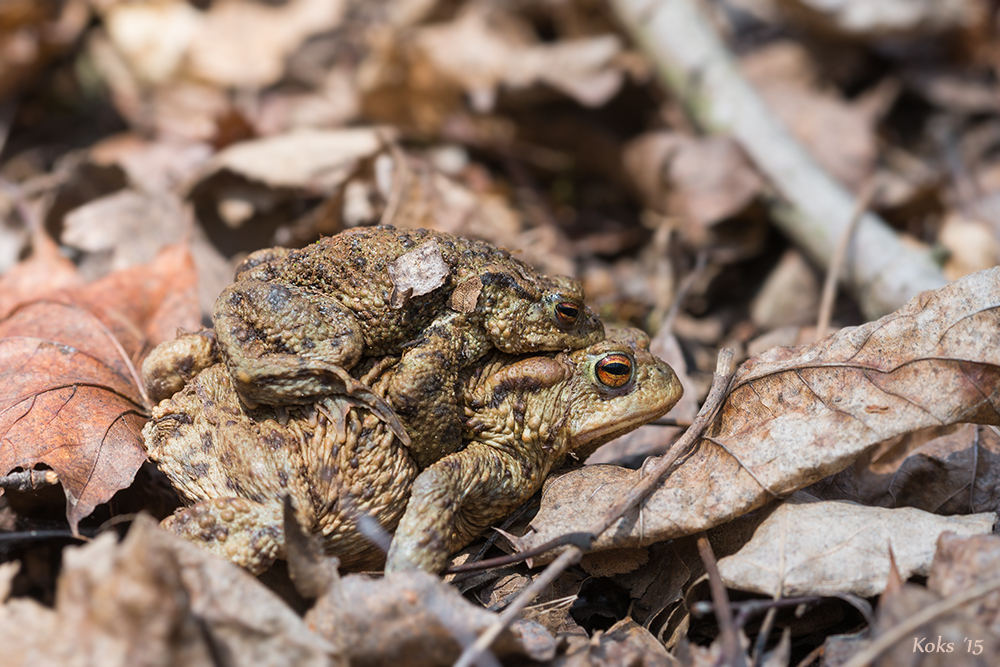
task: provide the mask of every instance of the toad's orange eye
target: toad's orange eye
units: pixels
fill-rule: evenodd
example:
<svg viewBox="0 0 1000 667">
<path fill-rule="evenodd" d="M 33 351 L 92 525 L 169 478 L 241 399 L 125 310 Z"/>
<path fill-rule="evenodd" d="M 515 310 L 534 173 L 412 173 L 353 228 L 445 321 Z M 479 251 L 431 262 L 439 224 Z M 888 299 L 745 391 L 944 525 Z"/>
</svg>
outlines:
<svg viewBox="0 0 1000 667">
<path fill-rule="evenodd" d="M 621 388 L 629 382 L 632 376 L 633 362 L 631 358 L 624 354 L 618 353 L 612 353 L 602 358 L 596 363 L 595 368 L 597 378 L 601 383 L 607 387 L 615 389 Z"/>
<path fill-rule="evenodd" d="M 559 302 L 555 307 L 556 318 L 559 324 L 566 327 L 574 325 L 580 313 L 580 308 L 574 303 L 567 301 Z"/>
</svg>

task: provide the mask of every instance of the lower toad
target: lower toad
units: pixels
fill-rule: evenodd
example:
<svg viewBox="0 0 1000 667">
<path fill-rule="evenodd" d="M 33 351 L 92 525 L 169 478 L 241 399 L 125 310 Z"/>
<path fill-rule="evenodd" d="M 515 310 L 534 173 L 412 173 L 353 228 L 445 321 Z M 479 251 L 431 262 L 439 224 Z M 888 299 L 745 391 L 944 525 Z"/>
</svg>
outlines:
<svg viewBox="0 0 1000 667">
<path fill-rule="evenodd" d="M 494 352 L 464 372 L 461 385 L 465 416 L 464 448 L 435 462 L 421 472 L 409 450 L 374 412 L 358 406 L 333 414 L 322 405 L 248 408 L 240 401 L 222 364 L 206 369 L 177 394 L 159 405 L 143 432 L 149 454 L 190 505 L 165 520 L 162 525 L 257 573 L 283 554 L 283 498 L 289 495 L 301 526 L 321 538 L 327 552 L 337 556 L 345 569 L 376 568 L 386 561 L 385 553 L 364 535 L 374 522 L 394 535 L 385 570 L 442 570 L 451 555 L 535 493 L 551 470 L 572 454 L 582 459 L 600 445 L 666 413 L 683 393 L 672 369 L 647 351 L 644 339 L 634 335 L 617 340 L 607 340 L 574 352 L 520 357 Z M 394 375 L 393 358 L 376 363 L 360 380 L 382 397 Z"/>
</svg>

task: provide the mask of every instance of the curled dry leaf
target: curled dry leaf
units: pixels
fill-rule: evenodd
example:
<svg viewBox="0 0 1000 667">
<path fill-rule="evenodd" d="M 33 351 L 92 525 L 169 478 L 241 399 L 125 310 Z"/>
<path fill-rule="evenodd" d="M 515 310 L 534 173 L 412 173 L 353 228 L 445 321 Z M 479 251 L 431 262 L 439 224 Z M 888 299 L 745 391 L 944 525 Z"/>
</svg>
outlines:
<svg viewBox="0 0 1000 667">
<path fill-rule="evenodd" d="M 67 518 L 72 529 L 98 505 L 129 484 L 145 457 L 140 431 L 149 407 L 137 371 L 142 355 L 157 343 L 173 337 L 177 327 L 196 328 L 200 318 L 194 293 L 195 275 L 189 254 L 183 246 L 171 246 L 147 266 L 121 271 L 81 289 L 61 291 L 17 307 L 0 324 L 0 474 L 44 463 L 56 471 L 67 498 Z"/>
<path fill-rule="evenodd" d="M 623 156 L 625 167 L 639 188 L 647 205 L 661 212 L 679 213 L 690 226 L 686 233 L 697 242 L 705 242 L 705 227 L 742 211 L 762 189 L 762 180 L 733 140 L 727 137 L 695 138 L 673 132 L 661 131 L 642 135 L 626 145 Z"/>
<path fill-rule="evenodd" d="M 993 426 L 963 425 L 955 427 L 929 429 L 908 435 L 898 445 L 902 446 L 909 440 L 914 440 L 919 444 L 901 460 L 891 460 L 886 464 L 872 463 L 865 469 L 854 473 L 860 501 L 870 504 L 891 507 L 909 506 L 941 514 L 959 514 L 997 507 L 1000 503 L 1000 435 Z"/>
<path fill-rule="evenodd" d="M 312 35 L 334 29 L 341 23 L 347 3 L 342 0 L 291 0 L 276 6 L 239 0 L 225 0 L 212 3 L 201 29 L 192 41 L 188 57 L 188 67 L 192 78 L 206 80 L 221 86 L 244 87 L 264 87 L 277 82 L 284 73 L 287 58 Z"/>
<path fill-rule="evenodd" d="M 148 84 L 162 84 L 183 76 L 225 87 L 255 88 L 273 84 L 283 76 L 286 58 L 311 35 L 335 28 L 342 21 L 344 2 L 328 0 L 293 0 L 278 7 L 232 0 L 214 2 L 208 11 L 201 11 L 182 1 L 166 0 L 153 3 L 114 3 L 104 11 L 104 19 L 109 37 L 125 62 L 141 81 Z"/>
<path fill-rule="evenodd" d="M 315 635 L 285 603 L 248 573 L 159 528 L 151 516 L 139 515 L 122 544 L 117 544 L 113 533 L 105 533 L 91 544 L 66 549 L 57 588 L 55 608 L 49 609 L 29 599 L 13 599 L 0 607 L 0 639 L 5 647 L 4 665 L 103 665 L 114 667 L 133 665 L 207 667 L 218 664 L 218 655 L 225 655 L 234 664 L 284 664 L 339 667 L 347 665 L 333 645 Z"/>
<path fill-rule="evenodd" d="M 406 665 L 410 667 L 449 666 L 457 660 L 463 647 L 496 620 L 496 615 L 471 603 L 437 577 L 423 572 L 392 573 L 378 580 L 361 575 L 348 575 L 342 579 L 339 588 L 320 598 L 306 617 L 306 622 L 325 636 L 337 637 L 346 648 L 351 665 Z M 541 661 L 554 657 L 555 641 L 540 625 L 529 621 L 520 621 L 502 633 L 491 649 L 497 657 L 517 655 Z"/>
<path fill-rule="evenodd" d="M 659 665 L 666 666 L 680 664 L 669 655 L 663 644 L 646 628 L 638 624 L 629 616 L 615 624 L 605 632 L 600 633 L 589 639 L 584 635 L 568 635 L 563 639 L 566 643 L 566 663 L 587 667 L 598 667 L 616 665 Z"/>
<path fill-rule="evenodd" d="M 564 40 L 552 45 L 538 44 L 530 35 L 531 31 L 518 23 L 513 16 L 489 9 L 484 4 L 472 3 L 465 6 L 456 20 L 446 24 L 426 27 L 419 31 L 415 43 L 441 77 L 454 82 L 468 93 L 476 110 L 484 112 L 492 109 L 498 87 L 523 88 L 543 82 L 588 106 L 599 106 L 612 97 L 622 85 L 623 74 L 613 61 L 622 49 L 618 36 L 609 35 L 573 40 Z"/>
<path fill-rule="evenodd" d="M 111 251 L 111 270 L 118 270 L 150 262 L 159 249 L 182 238 L 189 225 L 181 203 L 175 195 L 165 193 L 153 194 L 126 189 L 94 200 L 67 213 L 62 240 L 67 245 L 90 252 Z"/>
<path fill-rule="evenodd" d="M 960 592 L 994 579 L 1000 569 L 1000 536 L 990 535 L 964 536 L 952 533 L 944 533 L 938 539 L 937 549 L 927 581 L 927 588 L 944 597 L 950 597 Z M 975 616 L 978 621 L 1000 636 L 1000 591 L 994 591 L 965 605 L 963 609 Z"/>
<path fill-rule="evenodd" d="M 733 377 L 730 394 L 696 449 L 645 502 L 611 527 L 596 543 L 597 548 L 632 546 L 690 534 L 727 521 L 848 467 L 864 450 L 888 438 L 929 426 L 962 423 L 1000 424 L 1000 267 L 971 275 L 941 289 L 920 294 L 896 312 L 862 326 L 845 329 L 813 345 L 794 348 L 776 348 L 744 363 Z M 568 473 L 548 485 L 530 533 L 519 544 L 526 549 L 564 534 L 586 530 L 618 498 L 634 485 L 644 472 L 594 465 Z"/>
<path fill-rule="evenodd" d="M 959 610 L 940 615 L 931 621 L 908 632 L 879 658 L 877 664 L 881 667 L 951 667 L 956 664 L 965 667 L 990 667 L 996 663 L 996 657 L 1000 652 L 1000 636 L 991 632 L 969 615 Z M 925 588 L 915 584 L 907 584 L 901 590 L 883 595 L 879 603 L 873 637 L 877 637 L 912 618 L 932 605 L 941 602 L 941 598 Z"/>
<path fill-rule="evenodd" d="M 517 249 L 517 257 L 547 274 L 574 275 L 575 265 L 569 254 L 572 246 L 564 234 L 552 227 L 528 227 L 524 216 L 517 212 L 505 198 L 494 192 L 475 190 L 459 179 L 448 175 L 425 161 L 407 156 L 400 151 L 401 156 L 379 156 L 374 164 L 379 192 L 388 203 L 386 223 L 404 229 L 430 228 L 456 235 L 486 240 L 497 246 Z M 399 192 L 398 205 L 394 213 L 390 212 L 395 190 Z M 380 166 L 385 177 L 379 179 Z"/>
<path fill-rule="evenodd" d="M 993 512 L 959 517 L 943 517 L 912 508 L 886 509 L 839 501 L 820 501 L 800 491 L 780 505 L 756 530 L 751 540 L 738 552 L 719 561 L 719 570 L 727 587 L 773 596 L 825 595 L 848 593 L 869 598 L 884 591 L 890 567 L 890 550 L 903 580 L 915 574 L 927 576 L 934 557 L 938 536 L 947 530 L 962 535 L 989 534 L 997 517 Z"/>
<path fill-rule="evenodd" d="M 248 179 L 274 187 L 307 188 L 322 192 L 341 186 L 355 169 L 359 160 L 373 156 L 384 145 L 379 131 L 375 127 L 337 130 L 300 130 L 282 135 L 237 143 L 218 153 L 206 166 L 199 181 L 224 168 Z"/>
</svg>

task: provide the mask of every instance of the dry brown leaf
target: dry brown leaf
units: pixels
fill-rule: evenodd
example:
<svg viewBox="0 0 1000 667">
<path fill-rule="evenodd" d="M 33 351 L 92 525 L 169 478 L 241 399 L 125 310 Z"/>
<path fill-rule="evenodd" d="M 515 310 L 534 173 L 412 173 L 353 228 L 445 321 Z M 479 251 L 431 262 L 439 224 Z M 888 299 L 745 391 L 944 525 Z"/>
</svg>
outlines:
<svg viewBox="0 0 1000 667">
<path fill-rule="evenodd" d="M 0 325 L 0 475 L 18 467 L 29 469 L 42 462 L 57 472 L 67 498 L 67 518 L 72 529 L 99 504 L 107 501 L 117 490 L 127 487 L 146 456 L 139 431 L 150 406 L 143 395 L 137 370 L 143 354 L 159 342 L 173 337 L 178 327 L 196 328 L 200 316 L 194 293 L 195 274 L 189 254 L 182 245 L 166 249 L 152 264 L 119 272 L 81 289 L 59 292 L 19 306 Z"/>
<path fill-rule="evenodd" d="M 0 606 L 0 639 L 5 647 L 4 665 L 123 666 L 133 665 L 209 667 L 217 664 L 220 653 L 234 664 L 286 664 L 340 667 L 346 665 L 332 645 L 315 635 L 285 603 L 246 572 L 161 529 L 152 518 L 140 514 L 123 542 L 118 545 L 113 533 L 106 533 L 89 545 L 65 549 L 54 609 L 45 607 L 30 599 L 13 599 Z"/>
<path fill-rule="evenodd" d="M 997 517 L 993 512 L 960 517 L 943 517 L 911 508 L 890 509 L 870 507 L 842 501 L 820 501 L 800 491 L 785 501 L 757 528 L 752 539 L 737 553 L 719 560 L 719 571 L 728 587 L 776 597 L 851 593 L 863 597 L 875 596 L 885 589 L 890 566 L 890 548 L 903 580 L 915 574 L 927 576 L 934 557 L 938 536 L 947 530 L 964 536 L 990 533 Z"/>
<path fill-rule="evenodd" d="M 874 462 L 854 474 L 860 500 L 866 503 L 890 507 L 910 506 L 941 514 L 958 514 L 996 507 L 1000 498 L 1000 437 L 995 428 L 975 425 L 963 425 L 939 429 L 929 429 L 926 438 L 923 431 L 912 434 L 899 443 L 898 447 L 906 447 L 905 458 L 893 460 L 888 452 L 885 461 Z M 906 446 L 911 439 L 918 445 L 911 448 Z"/>
<path fill-rule="evenodd" d="M 490 192 L 477 192 L 457 179 L 449 176 L 423 161 L 404 156 L 400 159 L 383 155 L 376 160 L 375 167 L 378 190 L 386 202 L 399 201 L 398 209 L 384 222 L 405 229 L 430 228 L 456 235 L 486 240 L 500 247 L 517 248 L 516 257 L 548 274 L 573 275 L 575 266 L 568 253 L 572 246 L 563 233 L 553 227 L 526 228 L 524 217 L 512 208 L 506 197 Z"/>
<path fill-rule="evenodd" d="M 798 250 L 789 249 L 770 273 L 751 303 L 750 310 L 751 319 L 758 328 L 766 331 L 787 326 L 803 325 L 816 322 L 820 301 L 820 285 L 815 271 Z"/>
<path fill-rule="evenodd" d="M 66 214 L 62 243 L 89 252 L 107 251 L 111 253 L 110 269 L 115 270 L 145 264 L 153 260 L 158 251 L 167 244 L 179 242 L 189 228 L 189 221 L 178 198 L 166 193 L 154 194 L 129 190 L 120 191 L 94 200 Z"/>
<path fill-rule="evenodd" d="M 724 522 L 848 467 L 866 449 L 889 438 L 928 426 L 967 423 L 1000 424 L 1000 325 L 1000 272 L 999 268 L 971 275 L 941 289 L 920 294 L 901 309 L 877 321 L 841 331 L 813 345 L 796 348 L 775 348 L 744 363 L 737 372 L 721 412 L 693 452 L 642 505 L 641 513 L 633 510 L 597 540 L 597 548 L 633 546 L 696 532 Z M 618 498 L 634 485 L 643 473 L 606 466 L 593 466 L 562 475 L 547 487 L 531 533 L 522 540 L 524 547 L 534 546 L 564 534 L 585 530 Z"/>
<path fill-rule="evenodd" d="M 390 305 L 395 308 L 402 307 L 409 298 L 427 294 L 442 286 L 450 273 L 450 269 L 444 260 L 436 238 L 404 254 L 388 265 L 387 270 L 393 285 L 393 291 L 390 300 Z"/>
<path fill-rule="evenodd" d="M 305 188 L 315 192 L 327 192 L 342 185 L 355 169 L 359 160 L 372 156 L 383 147 L 383 132 L 375 128 L 358 128 L 339 130 L 300 130 L 283 135 L 243 142 L 231 146 L 215 155 L 202 172 L 199 181 L 224 168 L 248 179 L 274 187 Z"/>
<path fill-rule="evenodd" d="M 664 646 L 653 634 L 630 618 L 625 618 L 615 624 L 605 632 L 595 636 L 591 641 L 579 641 L 571 643 L 566 653 L 566 663 L 581 667 L 612 667 L 622 665 L 633 665 L 645 667 L 663 666 L 668 667 L 681 664 L 677 659 L 668 654 Z"/>
<path fill-rule="evenodd" d="M 1000 261 L 1000 242 L 988 223 L 982 220 L 966 217 L 954 211 L 947 215 L 938 237 L 938 242 L 948 250 L 948 259 L 944 267 L 946 277 L 950 280 L 955 280 L 971 273 L 998 265 Z"/>
<path fill-rule="evenodd" d="M 551 45 L 538 44 L 528 28 L 524 26 L 512 15 L 482 3 L 471 3 L 463 6 L 454 22 L 421 28 L 413 43 L 436 71 L 436 76 L 455 83 L 468 93 L 475 109 L 484 112 L 493 109 L 498 87 L 523 88 L 543 82 L 589 106 L 599 106 L 612 97 L 622 85 L 623 74 L 613 61 L 622 49 L 618 36 L 610 35 L 580 39 L 566 39 Z"/>
<path fill-rule="evenodd" d="M 789 64 L 788 50 L 802 59 L 807 58 L 802 47 L 780 42 L 754 52 L 742 59 L 741 68 L 771 109 L 829 174 L 848 187 L 857 188 L 870 177 L 876 157 L 876 123 L 887 105 L 886 93 L 877 89 L 870 95 L 847 103 L 836 91 L 823 90 L 802 77 L 800 63 Z"/>
<path fill-rule="evenodd" d="M 496 620 L 496 615 L 467 601 L 454 589 L 435 576 L 423 572 L 391 573 L 380 580 L 361 575 L 349 575 L 343 578 L 339 587 L 320 599 L 306 615 L 306 622 L 325 636 L 336 636 L 343 642 L 351 665 L 405 665 L 412 667 L 452 665 L 459 656 L 463 646 Z M 502 633 L 490 650 L 497 656 L 526 656 L 535 660 L 550 660 L 555 654 L 555 642 L 547 632 L 535 623 L 521 620 Z"/>
<path fill-rule="evenodd" d="M 993 579 L 1000 570 L 1000 536 L 995 535 L 963 536 L 951 533 L 944 533 L 938 538 L 937 550 L 927 581 L 927 588 L 945 598 Z M 962 607 L 992 632 L 1000 634 L 1000 591 L 994 591 Z"/>
<path fill-rule="evenodd" d="M 276 83 L 283 76 L 286 58 L 311 35 L 335 28 L 342 21 L 344 2 L 325 0 L 293 0 L 278 6 L 227 0 L 213 3 L 208 11 L 200 11 L 186 2 L 166 0 L 153 3 L 114 3 L 104 9 L 103 16 L 108 35 L 126 64 L 144 84 L 159 85 L 182 76 L 224 87 L 259 88 Z"/>
<path fill-rule="evenodd" d="M 763 181 L 733 140 L 724 137 L 696 138 L 674 132 L 660 131 L 642 135 L 625 146 L 623 157 L 625 168 L 641 192 L 647 205 L 660 212 L 680 215 L 690 224 L 687 234 L 697 243 L 705 243 L 705 227 L 742 211 L 761 190 Z"/>
<path fill-rule="evenodd" d="M 145 193 L 173 192 L 186 177 L 204 164 L 211 157 L 212 147 L 206 143 L 173 141 L 162 139 L 152 141 L 143 138 L 134 133 L 123 133 L 106 138 L 92 145 L 88 151 L 90 159 L 97 165 L 117 165 L 127 174 L 129 182 L 132 186 Z"/>
<path fill-rule="evenodd" d="M 81 284 L 82 278 L 71 261 L 62 256 L 57 245 L 40 226 L 32 235 L 32 252 L 28 259 L 17 264 L 0 278 L 0 321 L 4 318 L 18 305 L 55 290 L 72 287 Z"/>
<path fill-rule="evenodd" d="M 286 60 L 291 53 L 302 45 L 309 36 L 334 29 L 341 23 L 347 3 L 342 0 L 291 0 L 277 6 L 233 0 L 213 2 L 201 28 L 191 43 L 187 65 L 192 78 L 205 80 L 221 86 L 234 87 L 264 87 L 277 82 L 284 73 Z"/>
<path fill-rule="evenodd" d="M 970 616 L 957 610 L 938 617 L 932 621 L 913 630 L 880 657 L 877 663 L 880 667 L 949 667 L 956 665 L 967 667 L 988 667 L 996 664 L 996 656 L 1000 654 L 1000 637 L 992 633 Z M 876 625 L 872 634 L 874 639 L 889 629 L 906 621 L 929 606 L 940 601 L 940 597 L 919 585 L 908 584 L 896 593 L 883 595 L 879 602 Z"/>
</svg>

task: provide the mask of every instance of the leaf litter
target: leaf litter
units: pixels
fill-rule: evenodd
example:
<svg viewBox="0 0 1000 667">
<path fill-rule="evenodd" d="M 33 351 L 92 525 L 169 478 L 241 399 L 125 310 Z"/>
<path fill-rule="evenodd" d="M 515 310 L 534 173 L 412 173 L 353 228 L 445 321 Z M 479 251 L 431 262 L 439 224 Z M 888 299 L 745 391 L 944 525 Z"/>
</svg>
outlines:
<svg viewBox="0 0 1000 667">
<path fill-rule="evenodd" d="M 713 137 L 697 128 L 697 104 L 663 92 L 652 57 L 616 13 L 627 5 L 582 2 L 499 5 L 403 0 L 387 2 L 162 2 L 152 5 L 99 0 L 86 3 L 12 3 L 0 22 L 0 45 L 12 67 L 0 80 L 0 207 L 4 244 L 34 243 L 35 258 L 10 266 L 24 248 L 4 248 L 0 297 L 4 387 L 0 462 L 12 469 L 51 466 L 64 487 L 71 527 L 130 483 L 143 456 L 133 433 L 148 408 L 134 375 L 151 343 L 197 328 L 243 253 L 273 244 L 295 245 L 377 220 L 486 238 L 549 273 L 578 274 L 605 321 L 646 326 L 686 383 L 686 402 L 669 416 L 687 423 L 705 396 L 718 348 L 735 347 L 741 365 L 722 411 L 700 443 L 659 489 L 523 613 L 546 628 L 522 624 L 501 641 L 545 664 L 666 664 L 727 659 L 714 622 L 698 615 L 708 597 L 692 533 L 706 529 L 724 573 L 737 562 L 760 563 L 727 580 L 746 652 L 760 664 L 797 664 L 811 648 L 827 652 L 810 664 L 839 664 L 921 611 L 980 586 L 992 570 L 992 536 L 951 537 L 942 529 L 987 533 L 996 502 L 995 294 L 998 129 L 988 4 L 978 0 L 910 3 L 726 0 L 714 18 L 750 82 L 825 170 L 854 190 L 875 182 L 872 206 L 908 245 L 944 248 L 943 276 L 964 280 L 867 326 L 849 297 L 836 302 L 834 337 L 790 351 L 772 345 L 812 340 L 820 276 L 813 257 L 774 234 L 774 189 L 736 137 Z M 315 634 L 322 604 L 271 595 L 257 582 L 170 541 L 143 517 L 119 546 L 107 537 L 66 555 L 59 580 L 34 546 L 3 553 L 25 567 L 4 569 L 6 619 L 14 619 L 11 660 L 73 664 L 217 662 L 223 654 L 258 663 L 343 664 L 352 644 L 354 663 L 413 662 L 418 651 L 442 665 L 493 620 L 435 578 L 342 579 L 350 594 L 329 619 L 350 632 Z M 504 528 L 524 547 L 588 524 L 644 474 L 631 469 L 646 454 L 664 452 L 682 428 L 649 426 L 596 454 L 593 465 L 548 482 L 539 510 Z M 981 635 L 987 657 L 995 653 L 995 593 L 920 625 L 882 657 L 882 664 L 914 664 L 913 637 Z M 873 627 L 833 596 L 802 604 L 810 629 L 778 612 L 775 632 L 749 625 L 745 591 L 772 593 L 881 595 Z M 467 597 L 500 610 L 537 576 L 522 566 L 507 566 L 456 582 Z M 159 248 L 184 236 L 199 269 L 195 301 L 187 268 L 166 271 L 155 288 L 142 277 Z M 42 525 L 11 492 L 0 500 L 0 525 L 7 532 Z M 45 122 L 57 105 L 88 120 L 95 103 L 120 119 L 116 130 L 90 123 Z M 44 576 L 54 594 L 47 609 L 26 597 Z M 892 558 L 901 575 L 931 572 L 925 587 L 892 580 Z M 823 588 L 821 564 L 833 559 L 844 583 Z M 400 289 L 417 293 L 421 273 L 407 270 Z M 820 501 L 781 501 L 802 488 Z M 103 287 L 79 287 L 114 270 Z M 127 491 L 156 485 L 140 475 Z M 959 41 L 961 53 L 928 47 Z M 771 538 L 775 519 L 784 522 L 784 537 Z M 952 656 L 920 654 L 921 665 Z M 39 221 L 57 240 L 46 245 Z"/>
</svg>

